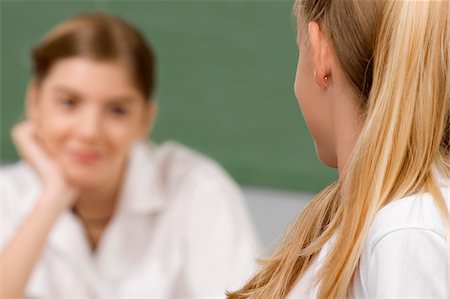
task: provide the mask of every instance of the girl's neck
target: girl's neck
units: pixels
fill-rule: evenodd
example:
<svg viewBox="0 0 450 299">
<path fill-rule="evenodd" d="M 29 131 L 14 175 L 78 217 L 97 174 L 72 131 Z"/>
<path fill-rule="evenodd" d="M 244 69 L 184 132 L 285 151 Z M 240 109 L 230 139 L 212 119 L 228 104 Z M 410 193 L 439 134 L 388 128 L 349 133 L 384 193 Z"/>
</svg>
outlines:
<svg viewBox="0 0 450 299">
<path fill-rule="evenodd" d="M 96 251 L 99 242 L 104 232 L 115 212 L 121 185 L 122 176 L 120 175 L 117 180 L 111 180 L 112 183 L 108 183 L 103 186 L 96 188 L 85 189 L 81 191 L 80 195 L 72 209 L 72 211 L 80 220 L 84 227 L 87 239 L 92 251 Z"/>
<path fill-rule="evenodd" d="M 364 122 L 363 117 L 358 110 L 360 110 L 356 104 L 359 100 L 353 93 L 349 87 L 341 90 L 334 97 L 335 101 L 334 112 L 334 126 L 335 146 L 337 162 L 337 168 L 339 176 L 343 176 L 346 172 L 348 161 L 359 136 Z"/>
<path fill-rule="evenodd" d="M 110 179 L 104 184 L 99 186 L 81 189 L 79 196 L 74 205 L 72 211 L 84 222 L 96 222 L 111 218 L 114 212 L 117 202 L 121 186 L 122 178 L 122 170 L 114 179 Z"/>
</svg>

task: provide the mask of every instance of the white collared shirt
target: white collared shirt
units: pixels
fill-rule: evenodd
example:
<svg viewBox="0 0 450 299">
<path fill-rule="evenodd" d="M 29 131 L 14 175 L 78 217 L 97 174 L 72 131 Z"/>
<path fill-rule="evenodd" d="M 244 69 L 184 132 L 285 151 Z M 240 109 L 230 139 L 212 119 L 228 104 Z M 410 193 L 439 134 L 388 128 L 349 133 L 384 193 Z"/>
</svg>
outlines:
<svg viewBox="0 0 450 299">
<path fill-rule="evenodd" d="M 433 199 L 429 193 L 412 195 L 392 202 L 384 207 L 377 213 L 371 226 L 362 252 L 354 283 L 354 298 L 447 298 L 448 279 L 447 258 L 448 249 L 443 221 Z M 332 237 L 324 246 L 316 259 L 289 293 L 286 299 L 303 298 L 317 298 L 319 286 L 313 280 L 334 242 Z M 450 210 L 450 180 L 435 171 L 435 176 L 448 207 Z"/>
<path fill-rule="evenodd" d="M 176 143 L 170 142 L 158 147 L 145 143 L 137 144 L 131 153 L 117 211 L 101 238 L 95 253 L 91 251 L 81 223 L 75 215 L 68 211 L 61 215 L 48 237 L 48 241 L 27 285 L 26 297 L 37 298 L 223 298 L 225 290 L 233 290 L 241 286 L 254 270 L 254 259 L 257 255 L 257 243 L 238 187 L 216 163 Z M 32 209 L 40 193 L 41 187 L 35 173 L 25 163 L 21 162 L 14 166 L 0 170 L 0 251 L 8 241 Z"/>
</svg>

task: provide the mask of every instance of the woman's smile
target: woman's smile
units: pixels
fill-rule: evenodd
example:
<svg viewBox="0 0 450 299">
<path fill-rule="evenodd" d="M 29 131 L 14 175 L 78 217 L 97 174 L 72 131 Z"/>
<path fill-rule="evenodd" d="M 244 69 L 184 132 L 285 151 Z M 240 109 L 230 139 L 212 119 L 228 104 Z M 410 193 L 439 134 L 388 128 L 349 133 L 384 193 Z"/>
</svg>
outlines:
<svg viewBox="0 0 450 299">
<path fill-rule="evenodd" d="M 89 150 L 85 150 L 69 149 L 69 154 L 71 158 L 71 160 L 76 162 L 76 163 L 88 166 L 92 166 L 97 164 L 101 161 L 104 156 L 101 152 L 97 151 Z"/>
</svg>

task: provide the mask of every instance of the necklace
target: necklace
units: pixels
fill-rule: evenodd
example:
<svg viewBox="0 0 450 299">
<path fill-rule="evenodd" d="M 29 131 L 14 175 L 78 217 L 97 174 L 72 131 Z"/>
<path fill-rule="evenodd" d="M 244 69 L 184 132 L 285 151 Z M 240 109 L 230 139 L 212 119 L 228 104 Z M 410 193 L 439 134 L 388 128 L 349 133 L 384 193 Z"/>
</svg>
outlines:
<svg viewBox="0 0 450 299">
<path fill-rule="evenodd" d="M 76 208 L 75 207 L 72 209 L 74 214 L 77 215 L 86 227 L 99 227 L 104 226 L 109 222 L 112 217 L 112 213 L 106 216 L 95 218 L 87 217 L 78 212 Z"/>
</svg>

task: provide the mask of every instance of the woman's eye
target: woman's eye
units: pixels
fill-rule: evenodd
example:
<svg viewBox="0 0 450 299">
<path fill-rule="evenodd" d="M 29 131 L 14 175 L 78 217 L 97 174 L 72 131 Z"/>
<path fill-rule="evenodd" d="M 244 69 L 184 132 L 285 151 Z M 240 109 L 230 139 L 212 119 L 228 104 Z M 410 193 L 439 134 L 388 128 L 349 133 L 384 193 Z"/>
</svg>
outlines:
<svg viewBox="0 0 450 299">
<path fill-rule="evenodd" d="M 118 116 L 123 116 L 127 114 L 127 110 L 125 108 L 121 107 L 112 107 L 111 109 L 112 113 Z"/>
<path fill-rule="evenodd" d="M 76 102 L 73 98 L 63 98 L 59 100 L 58 99 L 58 103 L 65 108 L 73 108 L 75 106 Z"/>
</svg>

